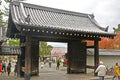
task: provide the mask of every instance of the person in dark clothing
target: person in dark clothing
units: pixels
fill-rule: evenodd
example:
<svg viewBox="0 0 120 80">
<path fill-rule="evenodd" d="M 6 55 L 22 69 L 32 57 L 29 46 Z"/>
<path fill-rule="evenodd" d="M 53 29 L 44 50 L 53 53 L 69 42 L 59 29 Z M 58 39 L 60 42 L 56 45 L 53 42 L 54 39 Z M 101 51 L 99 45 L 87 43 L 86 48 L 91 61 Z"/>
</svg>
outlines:
<svg viewBox="0 0 120 80">
<path fill-rule="evenodd" d="M 95 67 L 97 69 L 99 65 L 99 61 Z M 99 73 L 97 72 L 96 71 L 95 76 L 99 76 L 97 74 Z"/>
<path fill-rule="evenodd" d="M 9 63 L 7 67 L 8 77 L 10 75 L 11 69 L 11 63 Z"/>
<path fill-rule="evenodd" d="M 52 62 L 50 59 L 49 64 L 49 68 L 51 68 Z"/>
<path fill-rule="evenodd" d="M 17 62 L 16 62 L 14 70 L 14 76 L 17 76 Z"/>
<path fill-rule="evenodd" d="M 59 70 L 60 62 L 60 60 L 57 60 L 57 63 L 56 70 Z"/>
</svg>

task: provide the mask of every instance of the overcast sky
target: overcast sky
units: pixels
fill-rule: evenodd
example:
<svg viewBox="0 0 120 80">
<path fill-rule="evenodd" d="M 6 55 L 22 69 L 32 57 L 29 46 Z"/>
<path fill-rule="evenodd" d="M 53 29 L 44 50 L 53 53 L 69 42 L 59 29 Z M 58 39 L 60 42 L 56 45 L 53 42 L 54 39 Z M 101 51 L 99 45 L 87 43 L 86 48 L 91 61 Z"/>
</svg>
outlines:
<svg viewBox="0 0 120 80">
<path fill-rule="evenodd" d="M 113 32 L 113 27 L 117 28 L 118 24 L 120 24 L 120 0 L 26 0 L 27 3 L 30 3 L 38 5 L 50 7 L 55 8 L 67 10 L 72 11 L 83 13 L 94 14 L 96 20 L 99 24 L 100 26 L 104 27 L 109 26 L 109 32 Z M 65 46 L 65 48 L 67 44 L 60 44 L 52 43 L 53 46 Z"/>
</svg>

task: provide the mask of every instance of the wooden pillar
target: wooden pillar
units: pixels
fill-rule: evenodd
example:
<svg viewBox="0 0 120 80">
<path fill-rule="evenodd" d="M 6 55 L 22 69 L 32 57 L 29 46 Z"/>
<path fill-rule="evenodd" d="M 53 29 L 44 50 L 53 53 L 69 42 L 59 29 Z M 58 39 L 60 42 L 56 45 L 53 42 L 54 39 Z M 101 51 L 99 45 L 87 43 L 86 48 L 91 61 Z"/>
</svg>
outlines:
<svg viewBox="0 0 120 80">
<path fill-rule="evenodd" d="M 17 76 L 20 77 L 20 55 L 18 55 L 17 60 Z"/>
<path fill-rule="evenodd" d="M 37 40 L 32 40 L 32 42 L 31 46 L 32 44 L 31 48 L 32 46 L 31 51 L 31 57 L 32 55 L 31 60 L 31 75 L 39 75 L 39 41 Z"/>
<path fill-rule="evenodd" d="M 70 54 L 71 50 L 71 44 L 72 43 L 68 42 L 68 54 L 67 52 L 68 57 L 67 55 L 68 60 L 67 69 L 67 73 L 70 74 L 71 72 L 70 68 L 71 66 L 70 67 L 71 63 L 71 52 Z"/>
<path fill-rule="evenodd" d="M 18 55 L 18 65 L 17 76 L 22 77 L 24 77 L 24 72 L 23 68 L 25 67 L 25 37 L 21 36 L 20 38 L 20 42 L 21 54 Z"/>
<path fill-rule="evenodd" d="M 100 41 L 96 40 L 94 42 L 94 66 L 96 66 L 98 64 L 99 60 L 99 42 Z M 96 75 L 95 72 L 94 75 Z M 96 69 L 95 67 L 95 69 L 94 72 Z"/>
<path fill-rule="evenodd" d="M 29 77 L 32 75 L 38 75 L 39 73 L 39 41 L 38 40 L 34 40 L 29 36 L 24 37 L 26 36 L 23 37 L 23 35 L 20 39 L 21 49 L 21 53 L 18 57 L 18 76 L 23 77 L 25 77 L 26 79 L 24 80 L 28 80 L 30 79 L 26 78 L 27 77 L 31 78 Z"/>
<path fill-rule="evenodd" d="M 77 41 L 70 41 L 68 44 L 68 62 L 67 73 L 86 73 L 86 43 L 85 42 Z"/>
<path fill-rule="evenodd" d="M 25 80 L 30 80 L 31 70 L 31 48 L 32 50 L 31 45 L 31 40 L 32 40 L 31 36 L 26 36 L 25 49 Z"/>
<path fill-rule="evenodd" d="M 4 41 L 0 41 L 0 52 L 2 52 L 1 46 L 3 42 Z"/>
</svg>

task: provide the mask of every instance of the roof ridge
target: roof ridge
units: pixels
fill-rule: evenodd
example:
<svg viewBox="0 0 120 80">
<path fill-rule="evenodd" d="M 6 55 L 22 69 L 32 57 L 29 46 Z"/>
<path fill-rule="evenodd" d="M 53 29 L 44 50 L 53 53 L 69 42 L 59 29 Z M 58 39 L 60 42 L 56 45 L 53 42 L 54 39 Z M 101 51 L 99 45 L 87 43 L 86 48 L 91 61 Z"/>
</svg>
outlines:
<svg viewBox="0 0 120 80">
<path fill-rule="evenodd" d="M 24 6 L 27 7 L 31 8 L 44 10 L 53 12 L 58 13 L 71 15 L 83 17 L 81 16 L 85 17 L 88 17 L 88 15 L 93 15 L 91 14 L 83 13 L 72 11 L 66 10 L 55 8 L 43 6 L 33 4 L 29 3 L 22 2 L 18 1 L 13 1 L 12 3 L 15 5 L 20 5 L 20 3 L 23 3 Z"/>
</svg>

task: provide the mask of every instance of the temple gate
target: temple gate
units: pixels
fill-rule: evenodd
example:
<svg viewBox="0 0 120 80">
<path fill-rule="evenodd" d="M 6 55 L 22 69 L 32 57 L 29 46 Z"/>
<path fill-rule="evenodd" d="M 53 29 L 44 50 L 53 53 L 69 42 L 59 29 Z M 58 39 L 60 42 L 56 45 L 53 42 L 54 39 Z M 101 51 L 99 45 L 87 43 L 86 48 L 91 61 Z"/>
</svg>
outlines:
<svg viewBox="0 0 120 80">
<path fill-rule="evenodd" d="M 112 38 L 116 35 L 114 33 L 110 33 L 106 32 L 108 28 L 104 28 L 100 26 L 97 24 L 93 14 L 87 14 L 69 11 L 52 8 L 25 3 L 14 1 L 10 3 L 9 21 L 8 25 L 7 36 L 10 38 L 19 38 L 21 42 L 21 55 L 19 55 L 19 60 L 18 58 L 19 64 L 19 72 L 20 76 L 23 76 L 38 75 L 39 71 L 38 69 L 39 47 L 39 41 L 65 42 L 68 43 L 68 61 L 69 61 L 67 69 L 67 73 L 86 73 L 87 64 L 86 63 L 86 52 L 87 48 L 93 48 L 94 50 L 94 65 L 92 66 L 95 66 L 99 60 L 99 44 L 98 44 L 102 37 Z M 90 40 L 94 41 L 94 45 L 91 46 L 87 46 L 86 40 Z"/>
</svg>

